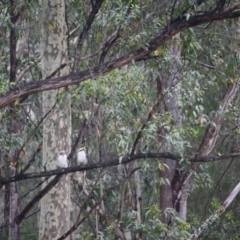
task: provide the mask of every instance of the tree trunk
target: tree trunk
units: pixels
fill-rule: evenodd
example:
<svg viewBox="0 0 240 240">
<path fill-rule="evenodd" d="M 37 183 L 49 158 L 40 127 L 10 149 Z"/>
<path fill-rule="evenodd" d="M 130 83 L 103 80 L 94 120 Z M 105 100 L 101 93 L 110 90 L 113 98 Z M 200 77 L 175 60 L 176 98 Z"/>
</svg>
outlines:
<svg viewBox="0 0 240 240">
<path fill-rule="evenodd" d="M 11 183 L 10 184 L 10 216 L 11 222 L 9 234 L 9 240 L 19 240 L 20 238 L 20 232 L 19 225 L 16 223 L 15 218 L 17 217 L 18 213 L 18 196 L 19 198 L 18 191 L 18 184 L 17 182 L 13 182 Z"/>
<path fill-rule="evenodd" d="M 141 226 L 142 222 L 141 216 L 141 212 L 142 208 L 141 207 L 142 197 L 141 182 L 140 175 L 139 171 L 135 171 L 134 176 L 134 177 L 135 197 L 135 206 L 134 210 L 135 210 L 137 214 L 135 218 L 136 218 L 135 223 L 137 226 Z M 135 239 L 137 240 L 142 239 L 142 234 L 141 232 L 137 232 L 135 236 Z M 134 162 L 133 168 L 138 168 L 138 163 L 136 162 Z"/>
<path fill-rule="evenodd" d="M 216 112 L 218 113 L 211 123 L 209 123 L 206 129 L 200 145 L 196 154 L 197 157 L 201 157 L 208 156 L 211 152 L 214 147 L 222 124 L 222 120 L 229 104 L 233 99 L 236 94 L 238 89 L 238 85 L 237 80 L 228 90 L 223 100 L 222 104 L 220 104 L 218 109 Z M 185 181 L 181 181 L 181 185 L 179 184 L 178 184 L 180 187 L 177 194 L 174 205 L 179 205 L 179 214 L 181 219 L 185 221 L 186 221 L 187 217 L 187 202 L 189 194 L 190 189 L 194 178 L 194 172 L 196 172 L 198 168 L 201 164 L 199 163 L 194 163 L 192 166 L 192 170 L 188 176 L 187 177 L 182 175 L 182 179 Z"/>
<path fill-rule="evenodd" d="M 10 15 L 11 23 L 9 39 L 10 45 L 10 69 L 9 80 L 10 84 L 16 84 L 17 66 L 17 60 L 16 56 L 17 48 L 17 31 L 16 24 L 18 18 L 14 10 L 17 4 L 14 0 L 10 0 Z M 20 239 L 20 226 L 16 223 L 15 219 L 18 214 L 19 199 L 18 188 L 18 182 L 12 182 L 9 186 L 8 193 L 10 194 L 9 198 L 9 224 L 10 222 L 9 229 L 9 240 L 16 240 Z M 11 120 L 10 126 L 8 130 L 9 135 L 19 134 L 21 136 L 18 125 L 19 117 L 16 113 L 16 107 L 13 103 L 9 111 L 12 117 L 12 122 Z M 10 159 L 10 172 L 11 176 L 16 176 L 17 172 L 19 157 L 19 150 L 14 150 L 9 153 Z"/>
<path fill-rule="evenodd" d="M 43 116 L 47 111 L 51 110 L 51 115 L 43 124 L 43 167 L 48 170 L 57 168 L 57 161 L 60 150 L 65 150 L 68 155 L 70 153 L 71 139 L 71 103 L 70 96 L 67 90 L 65 89 L 60 91 L 54 90 L 43 92 Z M 43 6 L 41 19 L 42 23 L 42 32 L 41 57 L 42 70 L 44 77 L 48 76 L 62 64 L 66 61 L 67 45 L 66 38 L 65 5 L 65 0 L 41 0 L 42 8 Z M 70 182 L 69 175 L 64 175 L 59 181 L 57 185 L 43 197 L 40 203 L 40 214 L 39 239 L 56 239 L 63 235 L 70 227 Z M 60 72 L 60 75 L 66 74 L 67 69 L 63 69 L 65 70 Z"/>
<path fill-rule="evenodd" d="M 169 112 L 174 120 L 175 127 L 179 127 L 181 124 L 181 118 L 180 113 L 176 104 L 179 93 L 180 87 L 180 83 L 176 83 L 177 79 L 178 71 L 179 71 L 175 60 L 174 58 L 171 67 L 170 65 L 171 77 L 163 72 L 157 80 L 157 85 L 159 98 L 161 101 L 158 107 L 158 112 L 164 114 L 167 112 Z M 173 208 L 173 194 L 172 189 L 170 184 L 164 183 L 160 185 L 160 209 L 164 212 L 168 208 Z M 160 170 L 160 177 L 163 179 L 167 179 L 169 183 L 171 183 L 175 172 L 176 166 L 176 161 L 169 159 L 160 160 L 168 167 L 163 170 Z M 178 41 L 178 36 L 173 39 L 171 46 L 169 49 L 169 54 L 175 58 L 180 58 L 180 53 Z M 171 147 L 164 143 L 163 135 L 164 137 L 169 133 L 163 129 L 159 130 L 160 135 L 159 139 L 162 143 L 162 151 L 171 151 Z M 171 220 L 171 216 L 163 214 L 163 222 L 168 224 Z"/>
</svg>

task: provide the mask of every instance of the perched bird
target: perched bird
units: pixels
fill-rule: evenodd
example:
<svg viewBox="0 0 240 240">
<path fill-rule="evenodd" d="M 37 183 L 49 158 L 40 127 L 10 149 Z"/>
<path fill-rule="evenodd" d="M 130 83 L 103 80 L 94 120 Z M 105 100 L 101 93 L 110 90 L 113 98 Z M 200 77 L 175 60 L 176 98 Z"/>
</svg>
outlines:
<svg viewBox="0 0 240 240">
<path fill-rule="evenodd" d="M 69 164 L 68 165 L 68 161 L 66 153 L 63 149 L 62 151 L 60 151 L 58 159 L 58 166 L 61 168 L 67 168 Z"/>
<path fill-rule="evenodd" d="M 86 165 L 88 162 L 86 155 L 85 148 L 83 147 L 78 150 L 77 160 L 77 164 L 80 165 Z M 80 172 L 76 172 L 77 180 L 78 178 L 78 183 L 83 186 L 84 189 L 85 187 L 85 181 L 86 171 L 82 171 Z"/>
<path fill-rule="evenodd" d="M 86 155 L 85 148 L 83 147 L 84 148 L 80 148 L 78 151 L 77 160 L 77 164 L 80 165 L 84 165 L 88 163 L 88 161 Z"/>
</svg>

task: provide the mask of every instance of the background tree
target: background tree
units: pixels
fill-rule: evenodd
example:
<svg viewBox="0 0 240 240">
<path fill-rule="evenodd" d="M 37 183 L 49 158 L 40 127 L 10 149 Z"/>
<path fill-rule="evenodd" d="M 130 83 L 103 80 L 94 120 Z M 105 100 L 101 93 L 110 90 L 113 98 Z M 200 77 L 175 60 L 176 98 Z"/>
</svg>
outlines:
<svg viewBox="0 0 240 240">
<path fill-rule="evenodd" d="M 53 90 L 43 92 L 42 98 L 43 116 L 49 113 L 47 119 L 44 120 L 43 125 L 43 152 L 43 159 L 42 164 L 45 170 L 57 169 L 57 161 L 60 151 L 64 150 L 69 154 L 71 150 L 71 104 L 70 95 L 66 88 L 62 90 Z M 46 77 L 56 70 L 59 66 L 67 61 L 67 46 L 66 35 L 67 29 L 65 19 L 65 0 L 48 1 L 43 0 L 41 3 L 42 6 L 40 18 L 42 22 L 41 30 L 42 34 L 42 39 L 40 48 L 41 52 L 41 65 L 43 76 Z M 56 239 L 63 235 L 70 227 L 70 212 L 71 208 L 70 199 L 70 175 L 64 175 L 59 180 L 56 186 L 49 191 L 40 201 L 39 239 Z M 58 73 L 59 76 L 69 73 L 66 67 L 65 69 Z M 42 185 L 43 190 L 49 183 L 49 179 Z"/>
<path fill-rule="evenodd" d="M 219 239 L 220 229 L 223 239 L 238 236 L 239 218 L 236 203 L 232 203 L 232 208 L 220 218 L 218 213 L 223 213 L 228 205 L 221 205 L 238 181 L 237 177 L 238 139 L 239 106 L 238 97 L 238 23 L 231 20 L 240 16 L 239 1 L 149 1 L 66 1 L 65 17 L 68 28 L 64 27 L 64 10 L 60 2 L 49 1 L 47 10 L 43 2 L 21 0 L 12 3 L 12 14 L 8 2 L 2 1 L 0 6 L 1 12 L 1 79 L 0 83 L 1 133 L 0 137 L 1 151 L 1 176 L 0 181 L 5 198 L 2 214 L 1 235 L 6 238 L 11 230 L 16 230 L 16 238 L 36 239 L 43 234 L 45 214 L 39 207 L 39 200 L 44 205 L 46 198 L 50 201 L 63 199 L 70 187 L 66 185 L 71 172 L 87 170 L 85 187 L 77 181 L 77 174 L 71 174 L 71 200 L 74 210 L 70 220 L 68 206 L 61 208 L 66 210 L 60 219 L 69 220 L 65 228 L 55 232 L 53 238 L 64 239 L 74 232 L 76 238 L 91 239 L 185 239 L 199 236 L 197 229 L 213 211 L 220 221 L 211 229 L 212 220 L 206 222 L 212 239 Z M 57 169 L 56 162 L 59 151 L 64 148 L 68 152 L 72 167 L 65 169 Z M 76 149 L 82 145 L 86 146 L 89 166 L 76 166 Z M 18 205 L 9 205 L 9 199 L 14 197 L 6 188 L 11 184 L 19 187 Z M 15 175 L 8 174 L 12 153 L 20 154 L 16 157 Z M 16 52 L 7 40 L 13 28 L 16 32 Z M 61 185 L 67 190 L 57 198 L 53 195 Z M 16 81 L 9 82 L 13 66 L 15 66 Z M 17 134 L 13 135 L 8 126 L 19 125 Z M 10 52 L 18 57 L 15 65 L 11 64 Z M 15 23 L 11 22 L 11 14 L 18 16 Z M 38 213 L 41 220 L 39 226 L 35 224 Z M 14 209 L 18 211 L 15 215 L 8 215 Z M 56 202 L 49 207 L 60 205 Z M 70 111 L 72 120 L 70 125 Z"/>
</svg>

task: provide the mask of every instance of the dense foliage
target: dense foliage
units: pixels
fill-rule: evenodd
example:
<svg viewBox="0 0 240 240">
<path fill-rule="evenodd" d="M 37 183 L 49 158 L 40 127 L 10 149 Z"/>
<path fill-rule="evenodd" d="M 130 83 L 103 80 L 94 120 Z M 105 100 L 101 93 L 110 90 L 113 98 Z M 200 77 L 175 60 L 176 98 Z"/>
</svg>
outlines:
<svg viewBox="0 0 240 240">
<path fill-rule="evenodd" d="M 40 93 L 27 94 L 0 110 L 0 172 L 2 177 L 11 177 L 13 171 L 18 174 L 44 171 L 41 154 L 42 136 L 42 124 L 52 114 L 62 108 L 67 90 L 72 95 L 72 137 L 73 149 L 85 145 L 89 163 L 101 163 L 119 156 L 119 163 L 126 154 L 170 152 L 182 157 L 176 170 L 188 173 L 192 171 L 191 160 L 198 150 L 207 126 L 221 110 L 220 106 L 231 87 L 239 81 L 239 25 L 238 20 L 229 19 L 216 22 L 210 19 L 202 24 L 176 32 L 175 36 L 167 39 L 149 53 L 125 64 L 121 64 L 105 74 L 105 68 L 117 59 L 149 48 L 149 42 L 169 24 L 215 9 L 230 6 L 239 1 L 145 1 L 141 0 L 87 1 L 66 0 L 66 13 L 69 65 L 72 73 L 86 71 L 97 66 L 100 74 L 93 74 L 92 78 L 64 88 L 59 88 L 56 103 L 53 109 L 45 115 L 42 114 L 42 99 Z M 187 239 L 213 212 L 217 210 L 239 180 L 238 175 L 239 169 L 238 158 L 201 164 L 195 175 L 190 191 L 187 208 L 187 222 L 183 221 L 174 207 L 162 210 L 160 204 L 160 186 L 164 184 L 171 186 L 171 179 L 163 177 L 159 172 L 170 168 L 161 158 L 146 158 L 124 165 L 88 170 L 86 176 L 86 191 L 72 178 L 72 194 L 73 210 L 71 214 L 72 225 L 81 222 L 75 233 L 76 239 L 117 239 L 122 231 L 128 239 Z M 11 90 L 22 90 L 31 83 L 41 84 L 42 75 L 41 70 L 40 41 L 42 34 L 48 34 L 41 31 L 41 2 L 27 0 L 0 1 L 0 96 L 11 96 Z M 218 156 L 239 151 L 239 98 L 237 93 L 231 102 L 229 101 L 221 119 L 221 128 L 211 154 Z M 220 217 L 214 227 L 209 226 L 210 230 L 201 238 L 206 239 L 236 239 L 239 234 L 239 206 L 236 198 L 229 210 Z M 18 210 L 19 214 L 39 191 L 41 178 L 23 180 L 18 183 L 19 204 Z M 38 239 L 38 207 L 36 203 L 21 222 L 20 233 L 21 239 Z M 0 239 L 7 239 L 9 225 L 13 219 L 9 219 L 10 205 L 9 200 L 9 182 L 0 189 L 1 215 Z M 168 108 L 169 102 L 174 97 L 175 101 L 171 104 L 178 110 L 180 124 L 176 124 L 176 119 Z M 170 214 L 172 218 L 170 225 L 163 221 L 164 214 Z M 76 166 L 76 151 L 70 159 L 71 165 Z M 58 71 L 49 77 L 58 78 Z M 100 200 L 100 209 L 94 205 Z M 168 88 L 162 82 L 169 82 Z M 54 28 L 53 22 L 48 28 Z"/>
</svg>

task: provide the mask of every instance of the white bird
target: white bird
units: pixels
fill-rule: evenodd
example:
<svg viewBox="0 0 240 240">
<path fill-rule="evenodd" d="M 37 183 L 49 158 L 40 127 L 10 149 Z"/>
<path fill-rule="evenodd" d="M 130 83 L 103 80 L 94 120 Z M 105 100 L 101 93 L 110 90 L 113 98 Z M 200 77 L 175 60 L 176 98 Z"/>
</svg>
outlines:
<svg viewBox="0 0 240 240">
<path fill-rule="evenodd" d="M 68 161 L 66 153 L 63 149 L 62 151 L 60 151 L 58 159 L 58 166 L 61 168 L 67 168 L 69 164 L 68 165 Z"/>
<path fill-rule="evenodd" d="M 86 155 L 85 148 L 83 147 L 78 150 L 77 160 L 77 164 L 80 165 L 86 165 L 88 162 Z M 79 184 L 83 186 L 84 189 L 85 187 L 85 181 L 86 175 L 86 171 L 81 171 L 83 172 L 76 172 L 76 174 Z"/>
<path fill-rule="evenodd" d="M 86 155 L 85 148 L 83 147 L 84 148 L 80 148 L 78 151 L 77 160 L 77 164 L 80 165 L 84 165 L 88 163 L 88 161 Z"/>
</svg>

